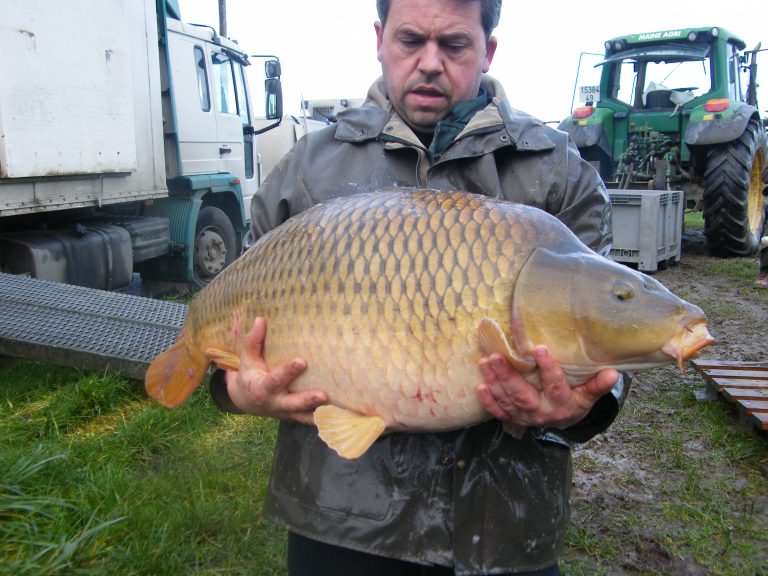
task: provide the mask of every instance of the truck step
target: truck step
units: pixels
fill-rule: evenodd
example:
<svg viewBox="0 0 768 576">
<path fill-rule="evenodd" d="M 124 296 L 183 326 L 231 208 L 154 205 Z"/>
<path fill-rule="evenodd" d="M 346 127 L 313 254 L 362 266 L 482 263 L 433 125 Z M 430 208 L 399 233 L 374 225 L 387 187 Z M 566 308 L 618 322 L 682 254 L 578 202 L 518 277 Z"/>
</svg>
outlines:
<svg viewBox="0 0 768 576">
<path fill-rule="evenodd" d="M 22 276 L 0 273 L 0 355 L 5 355 L 53 363 L 82 369 L 115 373 L 134 379 L 142 379 L 151 361 L 174 342 L 185 320 L 188 307 L 184 304 L 77 286 Z"/>
</svg>

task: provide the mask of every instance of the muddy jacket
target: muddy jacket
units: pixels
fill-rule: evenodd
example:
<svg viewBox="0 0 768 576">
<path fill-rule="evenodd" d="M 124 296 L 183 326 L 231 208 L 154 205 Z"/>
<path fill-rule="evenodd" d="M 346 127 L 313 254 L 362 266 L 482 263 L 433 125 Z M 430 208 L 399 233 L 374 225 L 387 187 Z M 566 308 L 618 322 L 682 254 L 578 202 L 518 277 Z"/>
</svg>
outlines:
<svg viewBox="0 0 768 576">
<path fill-rule="evenodd" d="M 468 429 L 440 434 L 390 434 L 381 438 L 359 460 L 342 460 L 319 439 L 315 428 L 281 421 L 266 510 L 270 517 L 296 533 L 332 544 L 416 562 L 453 566 L 458 574 L 476 574 L 545 568 L 555 564 L 562 548 L 569 511 L 571 468 L 569 441 L 582 441 L 605 429 L 618 411 L 618 400 L 610 394 L 602 398 L 585 420 L 567 431 L 530 429 L 520 441 L 505 433 L 497 420 Z M 591 247 L 605 253 L 610 243 L 610 207 L 605 189 L 592 167 L 581 159 L 567 135 L 545 126 L 541 122 L 510 107 L 496 82 L 486 76 L 482 85 L 494 100 L 472 118 L 450 147 L 434 157 L 400 118 L 383 95 L 381 79 L 371 87 L 365 106 L 340 113 L 337 124 L 305 136 L 274 170 L 252 203 L 253 231 L 257 237 L 294 215 L 326 199 L 394 186 L 465 190 L 536 206 L 557 216 Z"/>
</svg>

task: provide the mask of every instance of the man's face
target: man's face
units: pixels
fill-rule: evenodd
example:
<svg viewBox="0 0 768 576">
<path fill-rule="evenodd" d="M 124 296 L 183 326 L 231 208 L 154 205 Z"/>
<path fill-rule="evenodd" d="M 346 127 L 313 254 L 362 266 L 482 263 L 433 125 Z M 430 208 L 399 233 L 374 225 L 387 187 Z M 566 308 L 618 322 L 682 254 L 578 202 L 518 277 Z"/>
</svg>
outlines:
<svg viewBox="0 0 768 576">
<path fill-rule="evenodd" d="M 376 21 L 378 59 L 381 63 L 388 97 L 399 114 L 414 130 L 432 133 L 438 121 L 446 117 L 457 102 L 477 97 L 481 74 L 488 71 L 496 48 L 496 39 L 492 36 L 487 42 L 482 28 L 480 2 L 463 3 L 450 0 L 392 0 L 385 27 Z"/>
</svg>

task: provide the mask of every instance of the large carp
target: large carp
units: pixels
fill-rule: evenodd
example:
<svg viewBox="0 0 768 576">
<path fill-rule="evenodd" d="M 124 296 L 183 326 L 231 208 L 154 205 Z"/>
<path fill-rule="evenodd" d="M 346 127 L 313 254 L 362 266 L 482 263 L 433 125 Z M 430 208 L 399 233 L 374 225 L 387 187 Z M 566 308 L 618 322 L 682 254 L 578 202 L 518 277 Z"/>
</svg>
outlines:
<svg viewBox="0 0 768 576">
<path fill-rule="evenodd" d="M 359 457 L 385 430 L 438 431 L 471 425 L 490 418 L 474 393 L 481 377 L 477 361 L 495 351 L 503 354 L 535 384 L 537 376 L 531 350 L 544 343 L 575 386 L 603 369 L 637 370 L 685 360 L 712 342 L 702 310 L 676 297 L 654 279 L 594 253 L 556 218 L 538 209 L 474 194 L 428 190 L 389 190 L 342 198 L 315 206 L 265 235 L 194 298 L 178 340 L 152 363 L 146 375 L 146 390 L 159 402 L 171 408 L 182 403 L 202 381 L 212 361 L 237 368 L 244 335 L 255 316 L 265 317 L 269 332 L 263 354 L 272 367 L 299 355 L 307 360 L 308 368 L 292 385 L 291 390 L 324 389 L 330 402 L 314 411 L 321 439 L 345 458 Z"/>
</svg>

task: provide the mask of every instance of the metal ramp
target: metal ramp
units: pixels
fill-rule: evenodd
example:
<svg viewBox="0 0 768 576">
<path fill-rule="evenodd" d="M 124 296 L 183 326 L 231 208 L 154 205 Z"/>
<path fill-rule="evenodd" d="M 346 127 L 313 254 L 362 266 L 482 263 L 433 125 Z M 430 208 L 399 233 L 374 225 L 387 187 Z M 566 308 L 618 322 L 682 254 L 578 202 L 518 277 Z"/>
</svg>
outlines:
<svg viewBox="0 0 768 576">
<path fill-rule="evenodd" d="M 186 317 L 187 305 L 115 292 L 105 291 L 9 274 L 0 274 L 0 354 L 53 363 L 82 369 L 118 373 L 130 378 L 142 379 L 151 361 L 174 342 Z"/>
</svg>

